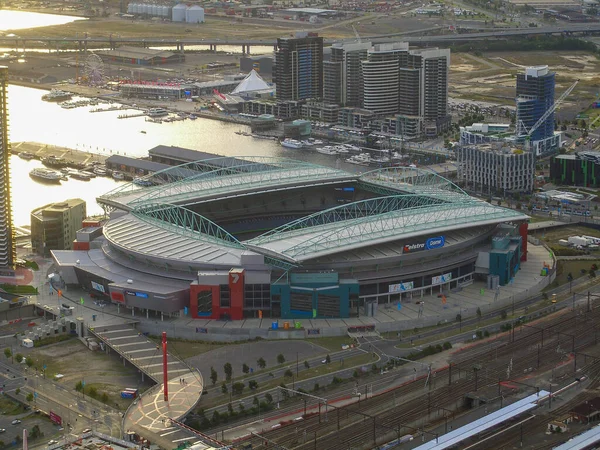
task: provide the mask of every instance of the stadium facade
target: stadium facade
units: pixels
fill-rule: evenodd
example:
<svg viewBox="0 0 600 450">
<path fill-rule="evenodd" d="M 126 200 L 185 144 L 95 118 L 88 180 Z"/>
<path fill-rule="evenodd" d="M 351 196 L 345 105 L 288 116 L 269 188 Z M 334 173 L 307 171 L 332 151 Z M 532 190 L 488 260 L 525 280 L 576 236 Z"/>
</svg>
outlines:
<svg viewBox="0 0 600 450">
<path fill-rule="evenodd" d="M 189 163 L 163 170 L 107 193 L 97 199 L 111 217 L 103 226 L 103 236 L 90 242 L 89 250 L 51 252 L 65 283 L 78 284 L 98 296 L 148 315 L 188 315 L 194 318 L 241 319 L 250 317 L 297 318 L 343 318 L 375 314 L 377 303 L 405 302 L 428 295 L 437 295 L 492 275 L 502 285 L 509 283 L 527 254 L 527 215 L 472 198 L 454 184 L 430 171 L 407 167 L 391 167 L 358 174 L 283 158 L 255 157 L 223 157 Z"/>
</svg>

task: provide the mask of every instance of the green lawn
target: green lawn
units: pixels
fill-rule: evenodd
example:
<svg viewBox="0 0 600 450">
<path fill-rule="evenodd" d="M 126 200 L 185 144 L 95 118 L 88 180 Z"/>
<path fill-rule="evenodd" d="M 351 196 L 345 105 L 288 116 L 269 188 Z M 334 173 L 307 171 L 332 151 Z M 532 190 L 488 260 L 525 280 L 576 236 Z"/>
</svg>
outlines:
<svg viewBox="0 0 600 450">
<path fill-rule="evenodd" d="M 587 276 L 587 273 L 582 275 L 581 270 L 583 269 L 589 271 L 592 264 L 597 263 L 598 265 L 598 262 L 591 260 L 559 260 L 557 264 L 557 274 L 555 282 L 558 282 L 558 284 L 563 284 L 568 283 L 567 277 L 570 272 L 574 279 L 578 278 L 582 276 Z"/>
<path fill-rule="evenodd" d="M 240 396 L 234 396 L 234 398 L 243 397 L 272 389 L 283 383 L 290 388 L 295 381 L 300 381 L 336 372 L 343 369 L 357 366 L 370 365 L 377 362 L 378 358 L 373 358 L 373 354 L 367 353 L 363 354 L 348 358 L 341 362 L 334 362 L 330 364 L 320 364 L 309 369 L 304 369 L 304 365 L 296 378 L 296 374 L 295 369 L 290 368 L 295 378 L 277 377 L 273 377 L 270 381 L 259 384 L 257 389 L 252 391 L 248 388 L 246 383 L 246 387 Z M 202 399 L 201 406 L 204 410 L 224 403 L 229 396 L 229 392 L 226 394 L 222 394 L 216 397 L 207 400 Z M 212 384 L 206 386 L 206 390 L 217 390 L 220 394 L 223 381 L 219 380 L 214 387 Z"/>
<path fill-rule="evenodd" d="M 0 411 L 2 415 L 16 415 L 25 412 L 23 406 L 17 402 L 14 401 L 9 398 L 4 396 L 0 396 Z"/>
<path fill-rule="evenodd" d="M 342 345 L 349 345 L 355 343 L 354 339 L 353 339 L 348 336 L 334 336 L 330 337 L 326 337 L 310 339 L 307 339 L 306 342 L 312 343 L 322 347 L 331 352 L 336 352 L 342 350 Z"/>
</svg>

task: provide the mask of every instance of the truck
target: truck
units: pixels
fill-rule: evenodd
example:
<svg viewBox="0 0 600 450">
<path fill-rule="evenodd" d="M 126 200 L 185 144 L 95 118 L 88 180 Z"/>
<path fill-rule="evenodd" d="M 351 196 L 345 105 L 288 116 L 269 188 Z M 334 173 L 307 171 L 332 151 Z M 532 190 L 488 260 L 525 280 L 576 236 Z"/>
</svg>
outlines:
<svg viewBox="0 0 600 450">
<path fill-rule="evenodd" d="M 125 399 L 133 399 L 137 398 L 138 394 L 138 389 L 132 388 L 127 388 L 120 392 L 121 397 Z"/>
<path fill-rule="evenodd" d="M 29 339 L 23 339 L 21 343 L 22 346 L 28 348 L 32 348 L 34 347 L 34 343 L 33 340 Z"/>
<path fill-rule="evenodd" d="M 574 246 L 585 246 L 589 245 L 590 242 L 585 237 L 581 236 L 570 236 L 569 238 L 568 236 L 568 241 L 569 245 Z"/>
</svg>

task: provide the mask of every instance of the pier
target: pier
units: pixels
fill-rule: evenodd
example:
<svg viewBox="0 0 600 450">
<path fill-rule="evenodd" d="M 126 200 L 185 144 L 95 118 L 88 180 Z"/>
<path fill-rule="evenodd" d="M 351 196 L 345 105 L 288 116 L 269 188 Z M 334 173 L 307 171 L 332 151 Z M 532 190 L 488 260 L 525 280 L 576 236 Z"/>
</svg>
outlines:
<svg viewBox="0 0 600 450">
<path fill-rule="evenodd" d="M 88 165 L 94 162 L 98 162 L 105 163 L 108 156 L 62 147 L 49 145 L 33 142 L 18 142 L 11 145 L 11 153 L 17 155 L 22 152 L 25 152 L 33 154 L 35 159 L 41 160 L 51 156 L 63 158 L 70 165 L 76 166 L 81 165 Z"/>
</svg>

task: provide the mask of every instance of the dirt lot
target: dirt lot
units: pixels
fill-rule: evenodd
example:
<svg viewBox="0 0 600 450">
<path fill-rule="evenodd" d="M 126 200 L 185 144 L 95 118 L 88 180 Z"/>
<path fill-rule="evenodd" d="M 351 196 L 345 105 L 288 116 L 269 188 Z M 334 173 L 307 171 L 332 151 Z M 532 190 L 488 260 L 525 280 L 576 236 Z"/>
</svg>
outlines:
<svg viewBox="0 0 600 450">
<path fill-rule="evenodd" d="M 120 399 L 120 391 L 125 387 L 137 388 L 141 391 L 145 390 L 150 385 L 142 384 L 136 370 L 131 367 L 124 367 L 116 354 L 107 355 L 102 352 L 92 352 L 86 348 L 82 342 L 76 338 L 66 342 L 33 349 L 29 354 L 34 360 L 36 366 L 41 367 L 46 364 L 46 377 L 51 378 L 60 373 L 65 376 L 57 382 L 69 388 L 74 388 L 77 382 L 85 380 L 86 390 L 95 387 L 99 393 L 105 392 L 109 395 L 111 405 L 118 403 L 121 407 L 126 406 L 130 402 Z"/>
<path fill-rule="evenodd" d="M 557 74 L 556 92 L 558 97 L 575 79 L 581 80 L 576 89 L 566 100 L 558 113 L 559 117 L 573 114 L 587 107 L 596 96 L 600 83 L 598 75 L 600 68 L 600 60 L 594 56 L 585 52 L 569 51 L 562 52 L 554 51 L 546 52 L 491 52 L 478 56 L 467 54 L 453 54 L 450 72 L 450 95 L 455 98 L 490 101 L 514 104 L 514 98 L 516 86 L 516 74 L 523 71 L 525 66 L 548 64 Z"/>
</svg>

